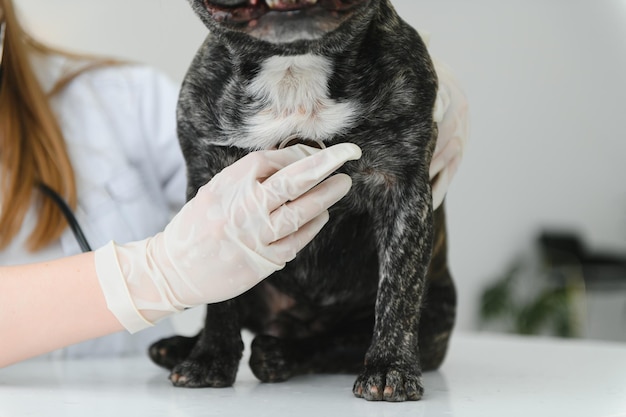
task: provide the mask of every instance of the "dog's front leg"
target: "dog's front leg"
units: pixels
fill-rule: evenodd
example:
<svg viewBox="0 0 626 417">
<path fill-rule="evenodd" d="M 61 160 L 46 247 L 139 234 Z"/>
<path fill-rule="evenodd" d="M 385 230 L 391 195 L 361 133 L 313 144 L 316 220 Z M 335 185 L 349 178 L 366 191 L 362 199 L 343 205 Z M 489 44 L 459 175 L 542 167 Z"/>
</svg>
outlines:
<svg viewBox="0 0 626 417">
<path fill-rule="evenodd" d="M 425 278 L 431 255 L 433 226 L 431 192 L 427 177 L 422 172 L 419 177 L 402 181 L 396 177 L 397 182 L 413 182 L 409 184 L 395 184 L 376 208 L 374 216 L 378 239 L 380 272 L 375 314 L 375 326 L 371 344 L 365 356 L 365 366 L 355 383 L 353 391 L 356 396 L 371 400 L 400 401 L 420 399 L 423 393 L 418 346 L 418 333 L 421 302 L 424 291 Z"/>
<path fill-rule="evenodd" d="M 208 305 L 204 329 L 197 337 L 191 350 L 185 339 L 176 338 L 159 342 L 152 351 L 158 354 L 161 349 L 165 349 L 163 356 L 167 356 L 167 349 L 174 343 L 174 348 L 180 347 L 180 341 L 184 341 L 182 352 L 180 348 L 172 354 L 185 355 L 185 359 L 172 367 L 170 379 L 174 385 L 184 387 L 220 387 L 231 386 L 234 382 L 243 350 L 243 343 L 241 337 L 241 329 L 240 306 L 237 299 Z M 180 141 L 186 158 L 188 171 L 188 199 L 192 198 L 202 186 L 225 167 L 233 163 L 248 152 L 232 147 L 211 146 L 203 145 L 202 141 L 196 141 L 194 136 L 187 134 L 184 128 L 178 132 L 184 140 Z M 154 360 L 160 364 L 171 365 L 167 358 L 158 357 Z M 179 127 L 189 127 L 184 122 L 180 122 Z M 206 274 L 209 275 L 216 272 L 207 269 Z"/>
<path fill-rule="evenodd" d="M 174 367 L 170 375 L 170 379 L 174 385 L 184 387 L 225 387 L 230 386 L 234 383 L 244 347 L 241 336 L 241 327 L 239 310 L 237 304 L 237 300 L 230 300 L 221 303 L 217 303 L 208 305 L 204 329 L 199 335 L 196 343 L 187 359 Z"/>
</svg>

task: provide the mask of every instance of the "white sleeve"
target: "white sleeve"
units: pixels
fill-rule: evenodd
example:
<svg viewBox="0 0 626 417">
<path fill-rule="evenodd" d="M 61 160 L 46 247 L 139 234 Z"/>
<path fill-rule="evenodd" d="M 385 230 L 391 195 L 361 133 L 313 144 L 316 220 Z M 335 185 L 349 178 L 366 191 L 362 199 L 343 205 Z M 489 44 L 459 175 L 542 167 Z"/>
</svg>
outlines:
<svg viewBox="0 0 626 417">
<path fill-rule="evenodd" d="M 161 73 L 149 67 L 145 67 L 136 75 L 141 78 L 138 94 L 140 123 L 145 141 L 149 159 L 153 162 L 153 169 L 157 176 L 165 197 L 173 214 L 181 208 L 186 199 L 186 169 L 176 132 L 176 110 L 179 88 L 171 80 Z"/>
</svg>

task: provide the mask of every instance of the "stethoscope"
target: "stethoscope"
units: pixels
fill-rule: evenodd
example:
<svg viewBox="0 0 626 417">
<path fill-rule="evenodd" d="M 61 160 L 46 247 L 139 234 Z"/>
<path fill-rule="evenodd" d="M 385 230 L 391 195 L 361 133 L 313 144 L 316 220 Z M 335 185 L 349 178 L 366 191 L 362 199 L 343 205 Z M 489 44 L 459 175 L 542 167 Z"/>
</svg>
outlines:
<svg viewBox="0 0 626 417">
<path fill-rule="evenodd" d="M 66 220 L 78 244 L 83 252 L 88 252 L 92 250 L 78 222 L 71 209 L 62 197 L 55 191 L 42 182 L 38 183 L 38 189 L 46 196 L 52 199 L 53 202 L 58 206 Z M 6 22 L 0 22 L 0 82 L 2 82 L 2 63 L 4 44 L 4 39 Z"/>
<path fill-rule="evenodd" d="M 45 184 L 40 182 L 38 185 L 39 190 L 46 196 L 50 198 L 58 207 L 61 211 L 67 222 L 78 244 L 83 252 L 89 252 L 92 250 L 77 220 L 68 204 L 65 201 L 58 193 Z"/>
</svg>

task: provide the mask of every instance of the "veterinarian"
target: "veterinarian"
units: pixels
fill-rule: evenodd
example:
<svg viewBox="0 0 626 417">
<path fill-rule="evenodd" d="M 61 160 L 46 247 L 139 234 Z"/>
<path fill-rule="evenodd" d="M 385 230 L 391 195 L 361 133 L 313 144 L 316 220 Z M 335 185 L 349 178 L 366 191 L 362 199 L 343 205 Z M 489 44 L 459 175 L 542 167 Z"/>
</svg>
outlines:
<svg viewBox="0 0 626 417">
<path fill-rule="evenodd" d="M 208 185 L 167 224 L 184 202 L 185 168 L 175 135 L 176 88 L 161 74 L 142 66 L 116 63 L 54 51 L 31 38 L 18 23 L 11 0 L 0 0 L 2 63 L 0 85 L 0 338 L 4 341 L 0 356 L 0 366 L 55 350 L 52 357 L 132 354 L 145 351 L 146 345 L 171 332 L 168 321 L 153 322 L 190 306 L 232 298 L 279 268 L 318 232 L 326 220 L 326 209 L 348 191 L 350 179 L 336 175 L 302 197 L 297 198 L 347 160 L 358 158 L 359 150 L 348 144 L 319 152 L 299 147 L 253 154 L 228 168 Z M 466 133 L 466 102 L 451 76 L 438 99 L 437 115 L 441 132 L 431 170 L 435 200 L 442 199 L 461 156 Z M 230 256 L 230 262 L 215 256 L 210 262 L 200 253 L 214 254 L 215 236 L 227 236 L 220 253 Z M 264 195 L 269 189 L 271 198 L 257 205 L 238 199 L 241 195 Z M 260 220 L 254 229 L 239 222 L 241 214 Z M 194 264 L 217 273 L 211 278 L 192 270 Z M 223 283 L 217 270 L 233 279 Z M 70 218 L 63 215 L 63 205 L 69 206 Z M 76 221 L 79 230 L 67 225 Z"/>
</svg>

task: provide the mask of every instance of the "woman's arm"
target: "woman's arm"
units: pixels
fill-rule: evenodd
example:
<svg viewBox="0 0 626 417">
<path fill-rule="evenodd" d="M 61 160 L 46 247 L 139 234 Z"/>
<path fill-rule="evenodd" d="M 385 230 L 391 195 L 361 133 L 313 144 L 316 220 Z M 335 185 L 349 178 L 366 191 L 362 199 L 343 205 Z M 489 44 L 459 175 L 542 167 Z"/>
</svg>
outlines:
<svg viewBox="0 0 626 417">
<path fill-rule="evenodd" d="M 0 267 L 0 338 L 2 345 L 0 352 L 0 367 L 69 345 L 125 329 L 108 308 L 96 274 L 93 253 L 86 253 L 53 261 L 22 266 Z"/>
</svg>

